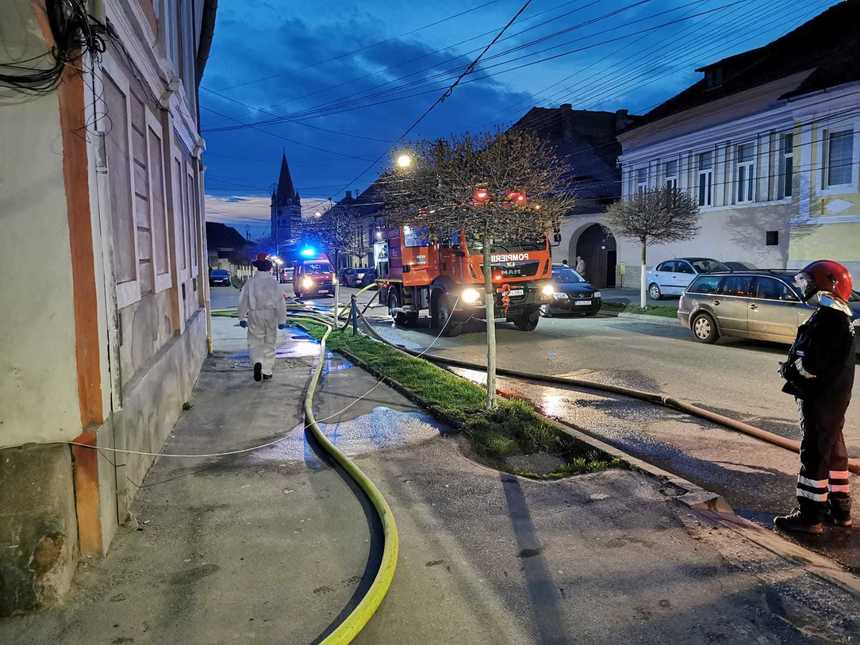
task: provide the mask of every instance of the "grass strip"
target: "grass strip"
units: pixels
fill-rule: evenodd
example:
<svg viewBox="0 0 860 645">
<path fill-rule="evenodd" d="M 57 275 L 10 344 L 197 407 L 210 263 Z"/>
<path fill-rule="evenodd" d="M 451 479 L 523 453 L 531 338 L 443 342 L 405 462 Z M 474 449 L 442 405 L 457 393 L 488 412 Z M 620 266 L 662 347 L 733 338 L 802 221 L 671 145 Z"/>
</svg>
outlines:
<svg viewBox="0 0 860 645">
<path fill-rule="evenodd" d="M 485 389 L 425 360 L 413 357 L 365 336 L 353 336 L 347 331 L 332 333 L 326 342 L 332 351 L 344 351 L 361 360 L 373 371 L 391 378 L 422 401 L 430 411 L 459 426 L 478 460 L 497 469 L 533 478 L 552 479 L 578 474 L 596 472 L 612 467 L 621 467 L 621 462 L 583 445 L 546 422 L 530 402 L 517 398 L 501 399 L 495 411 L 484 411 Z M 549 469 L 515 467 L 508 461 L 512 458 L 541 454 L 557 457 Z M 316 338 L 320 338 L 326 329 L 321 325 L 303 321 L 302 326 Z"/>
</svg>

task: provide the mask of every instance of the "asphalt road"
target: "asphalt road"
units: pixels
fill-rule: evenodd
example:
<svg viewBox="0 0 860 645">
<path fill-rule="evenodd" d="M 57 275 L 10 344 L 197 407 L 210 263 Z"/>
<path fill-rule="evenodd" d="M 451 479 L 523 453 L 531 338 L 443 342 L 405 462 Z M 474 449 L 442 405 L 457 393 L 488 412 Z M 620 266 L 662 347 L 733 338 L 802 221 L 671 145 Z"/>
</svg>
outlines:
<svg viewBox="0 0 860 645">
<path fill-rule="evenodd" d="M 794 439 L 800 439 L 795 402 L 780 391 L 782 383 L 776 369 L 787 348 L 776 344 L 723 338 L 715 345 L 701 345 L 681 326 L 607 316 L 592 318 L 555 317 L 542 320 L 535 332 L 521 332 L 506 324 L 497 324 L 498 358 L 499 366 L 591 380 L 662 392 Z M 599 395 L 594 392 L 576 392 L 500 379 L 501 389 L 534 401 L 544 412 L 600 437 L 623 450 L 723 495 L 736 511 L 767 526 L 774 515 L 792 509 L 797 455 L 715 426 L 628 399 Z M 367 313 L 376 330 L 390 341 L 412 348 L 424 348 L 433 343 L 432 353 L 485 364 L 486 348 L 480 322 L 458 338 L 437 338 L 426 325 L 413 329 L 394 328 L 383 307 L 371 307 Z M 820 539 L 808 545 L 860 571 L 860 530 L 833 539 Z M 845 434 L 850 454 L 860 457 L 860 382 L 846 421 Z M 852 478 L 853 496 L 860 500 L 860 478 Z M 331 297 L 312 301 L 320 307 L 332 306 Z M 359 297 L 363 303 L 373 297 L 372 291 Z M 482 380 L 483 374 L 470 374 L 471 379 Z M 344 290 L 343 301 L 355 290 Z"/>
<path fill-rule="evenodd" d="M 646 320 L 609 317 L 556 317 L 542 319 L 535 332 L 520 332 L 511 325 L 497 323 L 498 366 L 556 375 L 575 376 L 601 382 L 660 392 L 748 422 L 784 436 L 800 439 L 794 400 L 780 391 L 783 383 L 777 372 L 779 362 L 784 359 L 788 347 L 771 343 L 737 339 L 721 339 L 716 345 L 704 345 L 695 341 L 690 333 L 679 325 L 656 324 Z M 453 338 L 440 338 L 435 341 L 433 353 L 486 364 L 485 335 L 477 324 L 475 331 Z M 388 338 L 408 346 L 424 348 L 434 341 L 434 334 L 425 326 L 415 329 L 395 329 L 387 322 L 382 309 L 377 309 L 378 329 Z M 860 457 L 860 382 L 858 378 L 846 420 L 845 437 L 851 453 Z"/>
<path fill-rule="evenodd" d="M 542 319 L 535 332 L 521 332 L 507 324 L 497 324 L 498 366 L 559 375 L 575 376 L 602 382 L 658 391 L 749 422 L 784 436 L 798 439 L 800 435 L 794 401 L 781 392 L 782 381 L 777 372 L 779 362 L 784 359 L 787 347 L 774 343 L 724 338 L 714 345 L 704 345 L 695 341 L 690 333 L 679 325 L 656 324 L 646 320 L 609 317 L 584 318 L 556 316 Z M 436 354 L 482 363 L 486 361 L 485 336 L 478 323 L 473 330 L 458 337 L 436 339 L 426 323 L 414 329 L 393 328 L 383 307 L 370 307 L 368 314 L 378 330 L 391 340 L 415 348 L 425 348 L 432 342 Z M 860 457 L 860 382 L 858 378 L 854 388 L 853 403 L 848 412 L 844 431 L 849 453 Z M 238 294 L 234 288 L 212 288 L 214 307 L 235 306 Z M 332 297 L 309 301 L 324 307 L 332 305 Z M 355 289 L 343 289 L 342 301 L 346 303 Z M 362 303 L 375 296 L 371 290 L 359 297 Z M 291 285 L 284 285 L 285 291 L 292 296 Z"/>
</svg>

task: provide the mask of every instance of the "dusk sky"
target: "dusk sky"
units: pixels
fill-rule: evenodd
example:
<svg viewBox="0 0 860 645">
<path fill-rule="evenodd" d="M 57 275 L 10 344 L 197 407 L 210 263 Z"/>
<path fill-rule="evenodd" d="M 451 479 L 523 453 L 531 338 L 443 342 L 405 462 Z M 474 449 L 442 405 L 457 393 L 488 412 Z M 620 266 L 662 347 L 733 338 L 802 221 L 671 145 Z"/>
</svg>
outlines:
<svg viewBox="0 0 860 645">
<path fill-rule="evenodd" d="M 202 125 L 207 144 L 206 163 L 207 219 L 229 223 L 255 238 L 268 234 L 268 201 L 284 150 L 296 185 L 308 209 L 365 188 L 389 161 L 403 131 L 435 100 L 523 4 L 524 0 L 437 0 L 433 3 L 402 0 L 288 0 L 220 0 L 213 47 L 200 92 Z M 575 108 L 643 113 L 701 77 L 694 68 L 771 41 L 833 5 L 837 0 L 535 0 L 484 57 L 480 66 L 407 137 L 406 141 L 507 127 L 535 105 L 549 107 L 569 102 Z"/>
</svg>

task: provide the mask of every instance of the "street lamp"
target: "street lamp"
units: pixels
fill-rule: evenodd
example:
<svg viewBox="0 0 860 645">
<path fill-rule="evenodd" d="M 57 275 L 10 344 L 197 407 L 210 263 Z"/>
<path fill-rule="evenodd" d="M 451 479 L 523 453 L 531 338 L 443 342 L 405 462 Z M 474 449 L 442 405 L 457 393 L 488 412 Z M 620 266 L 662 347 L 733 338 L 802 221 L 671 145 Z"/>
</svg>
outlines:
<svg viewBox="0 0 860 645">
<path fill-rule="evenodd" d="M 410 154 L 406 153 L 402 153 L 397 156 L 396 161 L 397 166 L 402 169 L 406 169 L 412 166 L 413 162 L 413 158 Z"/>
</svg>

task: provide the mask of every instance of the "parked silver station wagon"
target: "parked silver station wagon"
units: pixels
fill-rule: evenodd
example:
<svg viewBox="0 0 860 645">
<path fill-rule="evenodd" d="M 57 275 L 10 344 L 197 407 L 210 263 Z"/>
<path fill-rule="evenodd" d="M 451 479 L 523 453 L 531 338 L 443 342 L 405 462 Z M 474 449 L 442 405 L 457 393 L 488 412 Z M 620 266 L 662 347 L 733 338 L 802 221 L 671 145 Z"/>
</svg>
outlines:
<svg viewBox="0 0 860 645">
<path fill-rule="evenodd" d="M 793 342 L 799 325 L 806 321 L 816 308 L 815 301 L 803 303 L 793 284 L 794 272 L 761 270 L 697 275 L 679 300 L 678 320 L 691 331 L 696 339 L 704 343 L 713 343 L 722 335 L 780 342 L 789 344 Z M 860 314 L 860 303 L 856 295 L 849 304 L 854 312 L 855 325 Z"/>
</svg>

